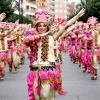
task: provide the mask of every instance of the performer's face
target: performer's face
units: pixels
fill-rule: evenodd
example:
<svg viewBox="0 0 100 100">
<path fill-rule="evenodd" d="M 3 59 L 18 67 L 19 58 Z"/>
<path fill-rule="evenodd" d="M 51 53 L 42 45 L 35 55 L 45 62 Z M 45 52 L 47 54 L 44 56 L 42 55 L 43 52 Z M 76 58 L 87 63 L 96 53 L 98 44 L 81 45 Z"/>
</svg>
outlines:
<svg viewBox="0 0 100 100">
<path fill-rule="evenodd" d="M 82 30 L 82 26 L 79 26 L 78 30 L 79 29 L 81 32 Z"/>
<path fill-rule="evenodd" d="M 95 24 L 91 24 L 90 27 L 91 29 L 95 29 Z"/>
<path fill-rule="evenodd" d="M 42 22 L 38 24 L 37 29 L 40 35 L 41 34 L 46 33 L 48 31 L 48 27 L 43 23 Z"/>
</svg>

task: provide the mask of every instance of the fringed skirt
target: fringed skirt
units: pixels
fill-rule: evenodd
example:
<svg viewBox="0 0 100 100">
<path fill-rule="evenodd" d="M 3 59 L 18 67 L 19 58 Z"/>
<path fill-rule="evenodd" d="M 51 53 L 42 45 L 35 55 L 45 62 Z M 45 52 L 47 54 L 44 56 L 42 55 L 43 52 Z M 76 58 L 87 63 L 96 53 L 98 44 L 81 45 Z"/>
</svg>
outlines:
<svg viewBox="0 0 100 100">
<path fill-rule="evenodd" d="M 58 71 L 61 71 L 60 65 L 61 64 L 57 63 L 56 64 L 57 69 L 54 68 L 56 67 L 50 66 L 43 67 L 41 70 L 35 70 L 39 68 L 35 67 L 33 67 L 34 71 L 30 72 L 28 75 L 27 80 L 28 88 L 28 92 L 29 100 L 40 100 L 41 97 L 41 100 L 45 100 L 49 99 L 50 100 L 54 100 L 55 98 L 55 91 L 57 91 L 60 95 L 64 95 L 67 93 L 62 89 L 62 85 L 61 72 Z"/>
</svg>

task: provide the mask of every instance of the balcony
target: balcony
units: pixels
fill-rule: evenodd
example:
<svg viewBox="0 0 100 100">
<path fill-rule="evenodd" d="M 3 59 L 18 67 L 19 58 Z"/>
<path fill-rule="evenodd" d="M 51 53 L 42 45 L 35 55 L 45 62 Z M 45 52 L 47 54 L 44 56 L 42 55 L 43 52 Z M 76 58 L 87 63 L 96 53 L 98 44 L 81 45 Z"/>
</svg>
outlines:
<svg viewBox="0 0 100 100">
<path fill-rule="evenodd" d="M 55 0 L 50 0 L 51 3 L 55 3 Z"/>
<path fill-rule="evenodd" d="M 25 0 L 24 2 L 25 4 L 35 8 L 37 8 L 36 4 L 36 0 Z"/>
<path fill-rule="evenodd" d="M 36 0 L 26 0 L 27 2 L 36 4 Z"/>
</svg>

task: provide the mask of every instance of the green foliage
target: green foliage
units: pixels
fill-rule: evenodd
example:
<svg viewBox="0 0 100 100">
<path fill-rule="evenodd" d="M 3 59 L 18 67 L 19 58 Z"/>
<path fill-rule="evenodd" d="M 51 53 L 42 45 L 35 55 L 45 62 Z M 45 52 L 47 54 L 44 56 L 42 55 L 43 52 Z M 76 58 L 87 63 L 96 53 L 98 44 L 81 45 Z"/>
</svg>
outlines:
<svg viewBox="0 0 100 100">
<path fill-rule="evenodd" d="M 11 5 L 11 2 L 14 0 L 0 0 L 0 13 L 5 12 L 6 14 L 6 19 L 4 20 L 7 20 L 10 15 L 13 14 L 14 10 Z"/>
<path fill-rule="evenodd" d="M 29 24 L 32 24 L 33 27 L 33 21 L 29 20 L 28 18 L 23 16 L 23 15 L 12 14 L 8 19 L 8 22 L 14 22 L 19 19 L 19 22 L 22 23 L 27 24 L 25 23 Z"/>
<path fill-rule="evenodd" d="M 19 19 L 20 21 L 20 23 L 26 23 L 24 24 L 28 23 L 26 24 L 32 24 L 33 27 L 33 21 L 29 20 L 28 18 L 23 16 L 24 15 L 20 15 L 14 14 L 14 9 L 15 11 L 14 7 L 15 9 L 17 5 L 15 5 L 12 9 L 12 2 L 15 0 L 0 0 L 0 13 L 5 12 L 6 14 L 6 19 L 5 17 L 4 21 L 13 22 L 14 22 Z"/>
<path fill-rule="evenodd" d="M 98 21 L 100 21 L 100 0 L 81 0 L 81 3 L 76 6 L 76 8 L 77 8 L 75 13 L 69 16 L 68 15 L 68 20 L 72 18 L 74 16 L 83 8 L 85 8 L 85 14 L 78 20 L 83 20 L 81 21 L 86 22 L 88 17 L 89 17 L 93 16 L 98 18 Z"/>
</svg>

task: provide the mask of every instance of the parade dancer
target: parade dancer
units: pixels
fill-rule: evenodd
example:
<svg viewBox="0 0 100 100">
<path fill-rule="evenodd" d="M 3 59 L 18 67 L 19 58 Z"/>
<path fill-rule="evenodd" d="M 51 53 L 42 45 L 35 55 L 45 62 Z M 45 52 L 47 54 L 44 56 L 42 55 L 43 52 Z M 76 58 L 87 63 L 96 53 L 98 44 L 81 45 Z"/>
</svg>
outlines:
<svg viewBox="0 0 100 100">
<path fill-rule="evenodd" d="M 20 55 L 19 53 L 19 64 L 18 68 L 21 68 L 19 67 L 21 63 L 22 65 L 24 62 L 25 56 L 24 55 L 24 51 L 22 51 L 26 49 L 24 48 L 25 46 L 23 44 L 21 36 L 24 35 L 25 29 L 25 28 L 21 26 L 19 30 L 19 32 L 17 32 L 17 44 L 19 51 Z"/>
<path fill-rule="evenodd" d="M 70 57 L 71 62 L 73 57 L 72 56 L 72 44 L 71 35 L 72 31 L 70 32 L 69 32 L 67 36 L 65 37 L 67 37 L 68 45 L 68 53 Z"/>
<path fill-rule="evenodd" d="M 97 71 L 99 67 L 98 65 L 98 61 L 97 56 L 99 48 L 98 39 L 98 32 L 97 34 L 95 26 L 97 22 L 97 18 L 96 18 L 92 16 L 93 17 L 89 17 L 87 21 L 89 24 L 89 26 L 90 30 L 89 30 L 92 36 L 91 39 L 90 37 L 87 43 L 87 47 L 88 51 L 87 52 L 87 57 L 90 59 L 87 59 L 89 69 L 92 76 L 91 78 L 92 80 L 96 80 L 97 78 Z"/>
<path fill-rule="evenodd" d="M 97 56 L 99 64 L 100 62 L 100 22 L 96 24 L 96 30 L 98 37 L 98 44 L 99 48 Z"/>
<path fill-rule="evenodd" d="M 59 80 L 59 73 L 57 73 L 55 63 L 54 48 L 54 40 L 57 40 L 62 33 L 63 35 L 63 33 L 67 27 L 68 26 L 75 22 L 78 18 L 84 14 L 84 9 L 83 9 L 73 18 L 64 25 L 65 26 L 60 27 L 59 31 L 55 32 L 52 36 L 50 35 L 49 34 L 49 27 L 53 21 L 54 17 L 52 14 L 47 14 L 49 13 L 44 11 L 42 12 L 37 12 L 35 15 L 35 19 L 37 20 L 38 18 L 38 21 L 35 26 L 38 33 L 38 35 L 31 37 L 26 37 L 24 41 L 24 42 L 26 45 L 31 47 L 32 56 L 34 56 L 32 60 L 33 62 L 30 63 L 30 68 L 31 72 L 29 74 L 27 78 L 28 86 L 28 91 L 29 99 L 32 100 L 40 100 L 38 99 L 45 100 L 54 100 L 55 98 L 55 88 L 60 95 L 64 95 L 65 94 L 62 90 L 61 84 L 61 80 Z"/>
<path fill-rule="evenodd" d="M 19 68 L 20 62 L 20 51 L 21 53 L 20 47 L 17 46 L 19 46 L 19 42 L 18 37 L 19 39 L 17 32 L 19 32 L 20 28 L 20 25 L 17 25 L 17 28 L 15 28 L 10 37 L 11 38 L 15 40 L 12 42 L 12 47 L 11 45 L 12 51 L 12 63 L 13 61 L 12 66 L 14 66 L 14 73 L 17 73 L 17 68 Z M 11 71 L 12 71 L 12 68 L 8 69 Z"/>
<path fill-rule="evenodd" d="M 72 56 L 72 60 L 74 64 L 76 60 L 75 55 L 75 46 L 76 36 L 75 31 L 76 33 L 76 28 L 74 28 L 70 34 L 71 40 L 72 45 L 71 43 L 72 47 L 71 54 Z"/>
<path fill-rule="evenodd" d="M 4 68 L 7 62 L 8 64 L 9 58 L 8 58 L 8 42 L 7 42 L 7 35 L 9 35 L 13 30 L 15 28 L 16 24 L 13 25 L 12 28 L 10 28 L 10 30 L 6 30 L 6 23 L 3 23 L 4 28 L 0 28 L 0 65 L 1 67 Z M 4 80 L 4 73 L 1 75 L 1 80 Z M 2 24 L 2 23 L 1 23 Z M 4 72 L 4 71 L 3 71 Z"/>
<path fill-rule="evenodd" d="M 90 35 L 89 30 L 89 24 L 88 23 L 84 23 L 83 30 L 83 36 L 81 40 L 81 53 L 80 57 L 83 70 L 83 73 L 87 71 L 88 69 L 88 73 L 90 73 L 90 69 L 89 71 L 87 64 L 87 59 L 86 61 L 87 57 L 87 38 L 89 33 Z"/>
<path fill-rule="evenodd" d="M 79 67 L 81 67 L 80 55 L 81 51 L 80 47 L 81 45 L 81 40 L 83 32 L 83 22 L 82 21 L 78 21 L 77 24 L 77 30 L 75 32 L 76 37 L 75 40 L 75 62 L 79 64 Z"/>
</svg>

